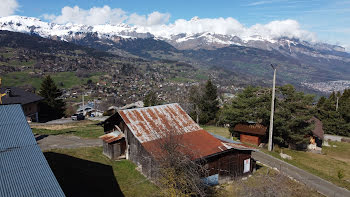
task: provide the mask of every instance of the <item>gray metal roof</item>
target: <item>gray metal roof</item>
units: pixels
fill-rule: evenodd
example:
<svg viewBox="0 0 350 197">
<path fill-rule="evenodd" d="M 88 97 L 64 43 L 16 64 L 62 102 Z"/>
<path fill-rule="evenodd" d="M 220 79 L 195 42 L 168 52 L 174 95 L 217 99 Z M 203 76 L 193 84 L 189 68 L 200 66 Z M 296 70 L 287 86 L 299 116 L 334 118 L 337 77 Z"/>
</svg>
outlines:
<svg viewBox="0 0 350 197">
<path fill-rule="evenodd" d="M 0 185 L 0 197 L 19 197 L 23 196 L 30 197 L 61 197 L 65 196 L 47 162 L 41 150 L 37 144 L 20 105 L 16 104 L 17 105 L 0 105 Z"/>
<path fill-rule="evenodd" d="M 222 141 L 229 143 L 241 144 L 242 143 L 226 138 L 221 136 L 213 133 L 211 132 L 207 132 L 216 138 Z"/>
</svg>

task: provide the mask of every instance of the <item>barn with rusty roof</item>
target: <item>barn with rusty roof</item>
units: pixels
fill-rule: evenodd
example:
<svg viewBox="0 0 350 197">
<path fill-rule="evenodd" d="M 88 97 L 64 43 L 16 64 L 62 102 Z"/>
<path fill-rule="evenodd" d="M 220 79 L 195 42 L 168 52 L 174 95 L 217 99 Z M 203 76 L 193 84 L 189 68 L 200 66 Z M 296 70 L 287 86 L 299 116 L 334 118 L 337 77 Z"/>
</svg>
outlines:
<svg viewBox="0 0 350 197">
<path fill-rule="evenodd" d="M 103 153 L 111 159 L 125 158 L 134 162 L 142 171 L 147 176 L 151 178 L 155 176 L 153 169 L 157 166 L 157 161 L 164 153 L 160 144 L 164 143 L 165 139 L 170 138 L 180 144 L 178 147 L 180 152 L 187 155 L 193 160 L 205 160 L 211 176 L 215 176 L 218 181 L 234 176 L 250 173 L 252 169 L 251 152 L 253 149 L 237 142 L 233 141 L 229 141 L 225 138 L 221 138 L 213 135 L 204 130 L 192 120 L 190 116 L 181 108 L 179 104 L 169 104 L 142 108 L 123 110 L 119 111 L 100 124 L 104 126 L 105 135 L 99 137 L 103 140 L 104 148 Z"/>
</svg>

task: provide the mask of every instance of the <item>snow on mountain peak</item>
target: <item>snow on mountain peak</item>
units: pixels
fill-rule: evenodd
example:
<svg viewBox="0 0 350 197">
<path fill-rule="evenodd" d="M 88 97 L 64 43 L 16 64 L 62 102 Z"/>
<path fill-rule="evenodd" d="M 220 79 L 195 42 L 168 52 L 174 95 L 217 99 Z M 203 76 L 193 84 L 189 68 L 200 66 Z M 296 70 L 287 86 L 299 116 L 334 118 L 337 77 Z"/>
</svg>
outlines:
<svg viewBox="0 0 350 197">
<path fill-rule="evenodd" d="M 305 31 L 300 29 L 298 23 L 292 20 L 278 21 L 271 22 L 265 25 L 258 24 L 248 28 L 239 23 L 238 21 L 231 17 L 225 18 L 219 18 L 213 19 L 207 18 L 201 19 L 196 16 L 189 20 L 179 19 L 171 24 L 150 26 L 130 25 L 123 23 L 115 24 L 93 25 L 93 26 L 71 23 L 63 24 L 49 23 L 33 17 L 17 16 L 0 17 L 0 30 L 4 30 L 34 34 L 49 38 L 59 36 L 62 40 L 81 39 L 89 33 L 95 33 L 100 38 L 110 39 L 116 36 L 124 38 L 152 38 L 165 41 L 172 44 L 176 47 L 180 46 L 185 46 L 187 42 L 191 42 L 191 46 L 196 46 L 213 45 L 219 47 L 230 45 L 256 46 L 259 45 L 259 47 L 265 43 L 273 44 L 283 39 L 292 40 L 288 43 L 288 47 L 295 42 L 303 43 L 303 37 L 312 38 L 312 35 Z M 326 49 L 330 48 L 339 49 L 334 46 L 332 47 L 326 44 L 317 47 Z M 197 41 L 200 44 L 192 44 Z M 280 28 L 276 27 L 283 26 Z"/>
</svg>

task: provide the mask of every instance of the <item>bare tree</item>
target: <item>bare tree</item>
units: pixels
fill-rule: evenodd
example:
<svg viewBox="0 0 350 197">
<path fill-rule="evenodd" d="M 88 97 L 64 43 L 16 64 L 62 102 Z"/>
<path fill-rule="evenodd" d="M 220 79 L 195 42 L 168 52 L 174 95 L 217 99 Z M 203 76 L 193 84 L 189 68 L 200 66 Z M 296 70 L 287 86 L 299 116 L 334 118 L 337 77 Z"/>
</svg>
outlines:
<svg viewBox="0 0 350 197">
<path fill-rule="evenodd" d="M 156 177 L 156 183 L 160 188 L 160 196 L 207 196 L 211 191 L 210 189 L 200 178 L 208 176 L 208 171 L 205 167 L 205 161 L 201 159 L 195 159 L 198 154 L 194 151 L 189 148 L 188 145 L 184 144 L 182 135 L 175 132 L 167 132 L 159 141 L 156 154 L 160 157 L 156 158 L 157 162 Z"/>
</svg>

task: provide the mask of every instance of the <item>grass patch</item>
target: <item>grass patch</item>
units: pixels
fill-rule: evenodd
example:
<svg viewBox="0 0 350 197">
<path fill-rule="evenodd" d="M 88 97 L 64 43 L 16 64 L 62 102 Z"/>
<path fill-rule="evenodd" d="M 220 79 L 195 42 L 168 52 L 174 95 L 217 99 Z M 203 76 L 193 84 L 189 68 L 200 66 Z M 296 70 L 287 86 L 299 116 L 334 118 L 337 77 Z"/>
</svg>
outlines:
<svg viewBox="0 0 350 197">
<path fill-rule="evenodd" d="M 66 149 L 56 149 L 44 153 L 56 177 L 67 196 L 94 196 L 146 196 L 153 196 L 157 193 L 158 188 L 144 177 L 144 176 L 135 169 L 136 165 L 127 160 L 117 161 L 110 160 L 102 154 L 102 147 L 88 147 L 90 148 Z"/>
<path fill-rule="evenodd" d="M 33 133 L 43 135 L 72 135 L 81 137 L 86 138 L 97 138 L 102 135 L 104 134 L 103 127 L 96 125 L 95 126 L 96 122 L 90 121 L 79 121 L 78 123 L 59 125 L 31 125 Z"/>
<path fill-rule="evenodd" d="M 218 135 L 228 138 L 230 138 L 230 133 L 228 128 L 221 127 L 210 125 L 201 125 L 201 127 L 205 130 Z"/>
<path fill-rule="evenodd" d="M 39 88 L 42 80 L 41 78 L 32 76 L 29 72 L 10 72 L 12 73 L 8 73 L 2 76 L 4 86 L 21 86 L 29 84 L 35 87 L 35 88 Z"/>
<path fill-rule="evenodd" d="M 270 152 L 266 150 L 262 150 L 262 151 L 275 157 L 282 160 L 322 178 L 331 182 L 339 186 L 350 190 L 350 162 L 347 162 L 337 159 L 338 155 L 343 154 L 344 157 L 350 157 L 344 155 L 350 155 L 350 149 L 346 150 L 347 144 L 341 145 L 339 143 L 339 147 L 327 147 L 325 150 L 328 152 L 325 154 L 316 154 L 309 152 L 298 151 L 287 149 L 283 149 L 283 153 L 290 155 L 294 159 L 290 160 L 286 160 L 282 159 L 279 155 L 279 150 L 275 148 L 274 152 Z M 338 177 L 338 172 L 341 170 L 344 176 L 341 180 Z M 337 155 L 335 156 L 328 156 L 330 155 Z"/>
</svg>

